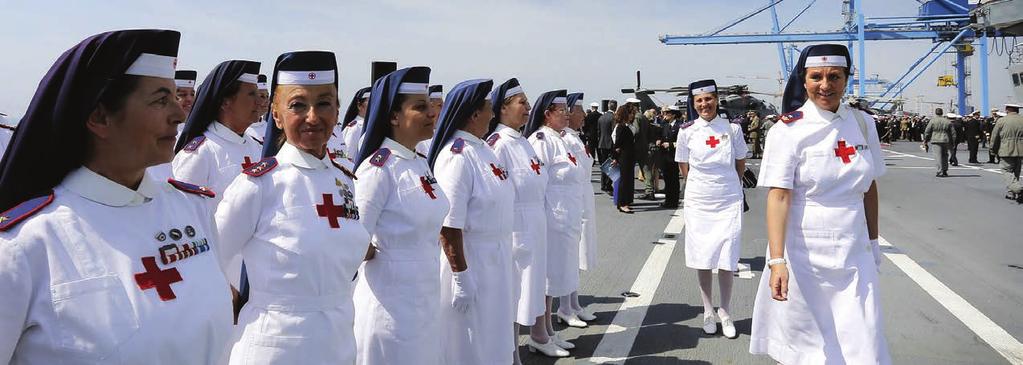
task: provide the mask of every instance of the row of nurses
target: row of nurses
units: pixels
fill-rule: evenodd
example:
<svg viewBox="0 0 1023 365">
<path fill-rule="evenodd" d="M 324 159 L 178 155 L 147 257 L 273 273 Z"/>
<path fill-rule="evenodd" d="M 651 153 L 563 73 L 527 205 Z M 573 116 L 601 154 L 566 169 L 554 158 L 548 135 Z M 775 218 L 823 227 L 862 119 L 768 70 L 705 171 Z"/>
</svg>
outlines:
<svg viewBox="0 0 1023 365">
<path fill-rule="evenodd" d="M 127 30 L 99 34 L 85 39 L 60 56 L 44 76 L 18 128 L 16 140 L 0 163 L 0 238 L 0 330 L 0 364 L 224 364 L 228 359 L 231 337 L 231 293 L 221 268 L 220 246 L 209 206 L 215 195 L 211 189 L 173 180 L 155 180 L 145 169 L 171 161 L 177 129 L 186 116 L 174 95 L 175 60 L 181 33 L 167 30 Z"/>
<path fill-rule="evenodd" d="M 428 106 L 424 85 L 429 82 L 430 68 L 412 67 L 390 73 L 375 82 L 367 114 L 366 134 L 356 160 L 357 186 L 359 193 L 356 197 L 361 222 L 370 235 L 375 257 L 361 268 L 354 294 L 356 313 L 354 326 L 358 351 L 356 364 L 411 364 L 442 365 L 441 328 L 448 322 L 440 321 L 441 306 L 450 306 L 450 302 L 442 304 L 440 295 L 442 284 L 440 278 L 442 255 L 438 240 L 442 225 L 449 210 L 449 201 L 430 169 L 426 157 L 413 152 L 416 143 L 431 136 L 436 116 Z"/>
<path fill-rule="evenodd" d="M 354 127 L 364 124 L 368 108 L 368 100 L 370 93 L 371 87 L 365 87 L 356 91 L 344 115 L 333 128 L 331 137 L 327 144 L 328 152 L 335 161 L 352 160 L 356 158 L 356 154 L 359 146 L 357 145 L 350 149 L 346 142 L 346 131 L 350 131 Z"/>
<path fill-rule="evenodd" d="M 428 106 L 431 110 L 432 115 L 434 115 L 434 127 L 436 130 L 437 122 L 437 118 L 440 114 L 444 102 L 443 93 L 443 85 L 430 85 L 428 88 Z M 435 130 L 431 134 L 431 138 L 424 139 L 416 144 L 415 148 L 415 152 L 424 155 L 428 155 L 432 144 L 432 136 Z"/>
<path fill-rule="evenodd" d="M 259 74 L 257 78 L 256 102 L 258 106 L 257 111 L 257 118 L 246 130 L 245 135 L 262 145 L 268 123 L 266 118 L 269 108 L 270 101 L 269 96 L 269 86 L 267 76 L 263 74 Z"/>
</svg>

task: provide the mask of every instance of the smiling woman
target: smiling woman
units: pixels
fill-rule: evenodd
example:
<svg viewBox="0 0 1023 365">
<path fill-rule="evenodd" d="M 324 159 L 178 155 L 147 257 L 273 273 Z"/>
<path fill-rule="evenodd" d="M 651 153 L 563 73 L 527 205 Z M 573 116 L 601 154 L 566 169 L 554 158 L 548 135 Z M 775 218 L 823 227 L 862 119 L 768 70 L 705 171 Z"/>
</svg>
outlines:
<svg viewBox="0 0 1023 365">
<path fill-rule="evenodd" d="M 146 172 L 146 167 L 170 161 L 176 127 L 186 115 L 174 97 L 174 66 L 180 33 L 156 29 L 107 32 L 88 38 L 62 55 L 43 79 L 17 132 L 16 141 L 0 165 L 0 232 L 0 304 L 0 363 L 110 363 L 111 358 L 123 363 L 222 363 L 226 358 L 231 325 L 229 287 L 212 250 L 219 249 L 205 199 L 215 194 L 209 189 L 173 180 L 168 183 L 155 181 Z"/>
</svg>

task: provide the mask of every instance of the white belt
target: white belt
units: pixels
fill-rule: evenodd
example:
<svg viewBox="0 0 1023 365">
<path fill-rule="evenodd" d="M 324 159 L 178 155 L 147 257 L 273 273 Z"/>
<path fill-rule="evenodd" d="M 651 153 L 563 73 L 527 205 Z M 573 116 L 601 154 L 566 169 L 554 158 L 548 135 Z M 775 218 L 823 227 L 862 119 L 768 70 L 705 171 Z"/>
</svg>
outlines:
<svg viewBox="0 0 1023 365">
<path fill-rule="evenodd" d="M 302 296 L 277 294 L 252 290 L 250 293 L 250 299 L 248 304 L 258 306 L 268 310 L 285 311 L 321 311 L 334 309 L 342 307 L 351 302 L 351 294 L 320 295 L 322 296 Z"/>
</svg>

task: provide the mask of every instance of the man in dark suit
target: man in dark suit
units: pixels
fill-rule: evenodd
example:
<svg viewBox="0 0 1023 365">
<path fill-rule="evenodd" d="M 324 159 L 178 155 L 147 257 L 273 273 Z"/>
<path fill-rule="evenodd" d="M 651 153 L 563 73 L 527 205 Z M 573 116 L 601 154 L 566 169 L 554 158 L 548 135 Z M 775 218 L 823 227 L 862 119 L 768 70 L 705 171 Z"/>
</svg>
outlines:
<svg viewBox="0 0 1023 365">
<path fill-rule="evenodd" d="M 957 155 L 958 145 L 964 141 L 964 130 L 962 120 L 962 116 L 956 114 L 951 117 L 951 126 L 955 129 L 957 138 L 951 143 L 949 153 L 950 153 L 949 162 L 951 166 L 959 166 Z"/>
<path fill-rule="evenodd" d="M 979 111 L 977 111 L 968 116 L 963 123 L 964 136 L 969 152 L 969 163 L 979 164 L 977 157 L 980 143 L 983 135 Z"/>
<path fill-rule="evenodd" d="M 595 102 L 590 105 L 591 107 L 584 119 L 584 124 L 582 128 L 583 135 L 585 136 L 584 142 L 588 153 L 595 157 L 599 142 L 599 135 L 598 120 L 602 114 L 598 112 L 599 104 Z"/>
<path fill-rule="evenodd" d="M 664 190 L 665 196 L 665 200 L 660 206 L 663 208 L 673 209 L 678 208 L 680 193 L 679 168 L 678 164 L 675 160 L 676 144 L 678 134 L 681 126 L 684 122 L 681 117 L 681 110 L 678 106 L 672 105 L 667 107 L 665 114 L 665 120 L 662 126 L 662 132 L 660 147 L 662 156 L 661 161 L 661 165 L 665 186 Z"/>
<path fill-rule="evenodd" d="M 617 102 L 614 100 L 609 100 L 607 104 L 607 109 L 602 116 L 599 117 L 597 123 L 599 136 L 597 153 L 598 161 L 602 164 L 610 157 L 613 146 L 612 135 L 614 112 L 617 108 Z M 610 179 L 606 174 L 601 173 L 601 189 L 606 192 L 612 191 L 612 184 Z"/>
</svg>

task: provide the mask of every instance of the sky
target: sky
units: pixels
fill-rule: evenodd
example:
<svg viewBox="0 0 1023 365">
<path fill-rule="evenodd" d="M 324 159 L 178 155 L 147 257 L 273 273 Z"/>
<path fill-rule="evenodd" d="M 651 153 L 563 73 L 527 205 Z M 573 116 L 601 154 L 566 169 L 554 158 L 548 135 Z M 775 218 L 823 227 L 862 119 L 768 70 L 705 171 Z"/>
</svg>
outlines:
<svg viewBox="0 0 1023 365">
<path fill-rule="evenodd" d="M 666 0 L 620 1 L 599 0 L 525 1 L 459 0 L 434 1 L 396 0 L 359 1 L 169 0 L 38 1 L 0 0 L 0 47 L 4 56 L 0 57 L 0 111 L 13 116 L 23 115 L 42 76 L 62 52 L 88 36 L 110 30 L 136 28 L 161 28 L 182 31 L 177 68 L 197 70 L 201 78 L 218 63 L 234 58 L 263 62 L 263 74 L 272 72 L 272 62 L 283 52 L 307 49 L 335 51 L 340 65 L 340 96 L 345 104 L 355 90 L 369 84 L 371 61 L 397 61 L 400 67 L 421 65 L 432 67 L 431 83 L 449 85 L 468 79 L 489 78 L 498 83 L 515 76 L 531 98 L 554 88 L 585 92 L 587 103 L 605 98 L 624 99 L 619 89 L 635 87 L 635 71 L 641 69 L 643 86 L 653 88 L 685 85 L 696 80 L 713 77 L 720 85 L 747 84 L 756 92 L 780 93 L 778 54 L 774 44 L 694 46 L 666 46 L 658 41 L 661 34 L 702 34 L 764 4 L 766 0 L 732 0 L 722 1 Z M 894 80 L 932 45 L 930 40 L 867 42 L 866 74 Z M 906 109 L 915 112 L 918 94 L 923 100 L 947 103 L 955 98 L 955 89 L 935 86 L 938 75 L 952 73 L 951 56 L 944 56 L 903 93 L 911 101 Z M 789 31 L 824 31 L 842 28 L 841 0 L 818 1 L 790 27 Z M 1010 100 L 1012 90 L 1007 71 L 1008 56 L 992 54 L 989 63 L 992 108 Z M 909 0 L 864 0 L 863 9 L 866 16 L 916 15 L 920 3 Z M 761 13 L 727 32 L 770 32 L 769 12 Z M 787 0 L 777 6 L 782 22 L 796 14 L 809 0 Z M 972 57 L 974 105 L 979 105 L 979 57 Z M 672 103 L 675 97 L 659 93 L 657 100 Z"/>
</svg>

